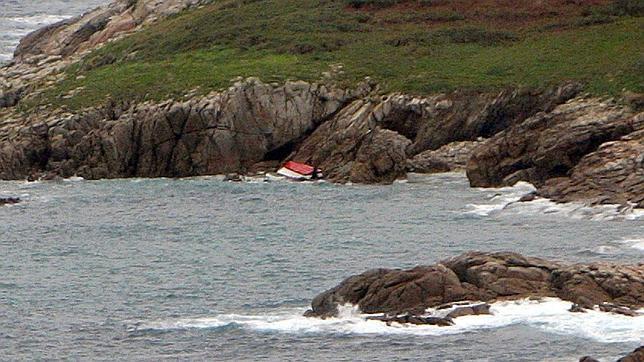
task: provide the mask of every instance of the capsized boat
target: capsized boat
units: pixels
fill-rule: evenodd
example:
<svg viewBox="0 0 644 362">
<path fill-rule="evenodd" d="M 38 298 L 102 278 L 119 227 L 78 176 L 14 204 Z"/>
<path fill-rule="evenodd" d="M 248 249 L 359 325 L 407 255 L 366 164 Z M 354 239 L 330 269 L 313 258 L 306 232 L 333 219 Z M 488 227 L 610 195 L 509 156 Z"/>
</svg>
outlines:
<svg viewBox="0 0 644 362">
<path fill-rule="evenodd" d="M 277 172 L 278 174 L 294 180 L 304 180 L 321 179 L 323 176 L 321 170 L 316 168 L 313 166 L 293 161 L 287 161 Z"/>
</svg>

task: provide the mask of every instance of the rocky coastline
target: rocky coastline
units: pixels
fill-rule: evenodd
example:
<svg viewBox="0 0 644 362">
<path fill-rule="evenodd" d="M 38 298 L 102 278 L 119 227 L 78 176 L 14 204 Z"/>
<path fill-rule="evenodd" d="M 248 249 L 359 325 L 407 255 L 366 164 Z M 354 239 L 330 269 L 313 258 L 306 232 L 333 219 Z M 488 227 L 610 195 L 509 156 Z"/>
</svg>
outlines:
<svg viewBox="0 0 644 362">
<path fill-rule="evenodd" d="M 379 321 L 390 325 L 430 325 L 440 327 L 453 326 L 461 316 L 494 315 L 491 303 L 526 300 L 539 301 L 548 298 L 557 298 L 571 302 L 570 313 L 586 313 L 591 310 L 631 317 L 641 317 L 644 306 L 644 264 L 624 265 L 600 262 L 584 264 L 571 264 L 530 257 L 510 252 L 483 252 L 473 251 L 441 261 L 433 265 L 421 266 L 406 270 L 394 269 L 373 269 L 346 279 L 336 286 L 317 295 L 311 302 L 311 309 L 305 312 L 306 317 L 323 319 L 340 317 L 339 306 L 352 305 L 361 313 L 366 314 L 365 319 Z M 642 361 L 644 357 L 644 345 L 617 360 L 623 362 Z M 584 362 L 598 361 L 589 356 L 579 358 Z"/>
<path fill-rule="evenodd" d="M 180 177 L 231 173 L 248 174 L 291 160 L 317 165 L 331 182 L 390 183 L 410 172 L 426 173 L 465 170 L 473 187 L 498 187 L 526 181 L 538 187 L 537 195 L 560 202 L 579 201 L 591 204 L 619 204 L 632 207 L 644 208 L 644 116 L 636 101 L 632 107 L 612 99 L 592 97 L 582 92 L 582 85 L 572 82 L 541 89 L 515 87 L 496 92 L 457 91 L 420 97 L 406 94 L 385 94 L 369 79 L 349 90 L 324 81 L 313 83 L 298 81 L 266 84 L 255 78 L 238 80 L 227 90 L 179 100 L 118 104 L 112 101 L 79 111 L 41 107 L 25 113 L 18 110 L 20 102 L 34 97 L 64 77 L 63 70 L 103 44 L 130 34 L 155 21 L 202 3 L 196 0 L 135 1 L 119 0 L 88 13 L 38 30 L 23 39 L 15 53 L 15 60 L 0 71 L 0 179 L 9 180 L 80 176 L 87 179 L 135 177 Z"/>
<path fill-rule="evenodd" d="M 474 301 L 478 303 L 529 298 L 555 297 L 574 303 L 572 311 L 579 312 L 597 307 L 601 310 L 633 316 L 644 306 L 644 264 L 630 265 L 620 265 L 608 263 L 568 264 L 530 257 L 510 252 L 470 252 L 427 266 L 419 266 L 409 270 L 375 269 L 347 278 L 337 286 L 316 296 L 311 303 L 312 309 L 306 312 L 307 316 L 324 318 L 337 316 L 339 305 L 349 304 L 358 306 L 361 312 L 368 314 L 382 313 L 386 316 L 409 315 L 414 316 L 423 315 L 428 308 L 442 309 L 466 301 Z M 470 306 L 471 314 L 482 314 L 486 309 L 478 306 L 480 313 Z"/>
</svg>

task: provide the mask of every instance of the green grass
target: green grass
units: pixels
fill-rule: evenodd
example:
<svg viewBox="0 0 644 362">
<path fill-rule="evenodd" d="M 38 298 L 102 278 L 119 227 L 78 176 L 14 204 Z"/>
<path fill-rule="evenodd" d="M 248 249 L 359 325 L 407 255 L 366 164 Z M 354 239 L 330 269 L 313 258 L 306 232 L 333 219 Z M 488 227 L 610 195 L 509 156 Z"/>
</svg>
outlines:
<svg viewBox="0 0 644 362">
<path fill-rule="evenodd" d="M 458 89 L 492 90 L 508 86 L 543 86 L 567 80 L 585 81 L 587 90 L 595 94 L 619 94 L 623 89 L 644 92 L 644 23 L 641 17 L 612 15 L 603 22 L 589 17 L 544 18 L 541 22 L 518 26 L 514 24 L 503 27 L 448 10 L 425 6 L 410 13 L 396 8 L 364 11 L 354 9 L 342 0 L 268 0 L 260 1 L 220 0 L 211 5 L 164 20 L 136 34 L 110 44 L 92 53 L 81 63 L 67 70 L 67 79 L 38 98 L 23 102 L 23 110 L 43 104 L 65 105 L 73 109 L 99 104 L 109 98 L 116 100 L 158 100 L 170 97 L 180 97 L 188 91 L 197 88 L 203 93 L 228 87 L 234 77 L 256 76 L 268 82 L 291 79 L 316 80 L 334 64 L 343 64 L 345 73 L 333 80 L 343 85 L 351 85 L 368 76 L 379 82 L 384 92 L 399 91 L 420 94 Z M 79 87 L 85 88 L 71 99 L 61 97 Z M 404 17 L 423 20 L 392 21 Z M 438 16 L 448 13 L 450 17 Z"/>
</svg>

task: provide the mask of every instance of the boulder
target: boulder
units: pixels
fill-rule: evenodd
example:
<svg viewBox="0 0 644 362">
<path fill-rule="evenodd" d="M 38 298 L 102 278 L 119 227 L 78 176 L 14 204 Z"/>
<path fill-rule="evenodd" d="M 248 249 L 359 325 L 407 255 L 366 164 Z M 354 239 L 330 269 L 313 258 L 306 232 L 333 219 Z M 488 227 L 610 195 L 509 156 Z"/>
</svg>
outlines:
<svg viewBox="0 0 644 362">
<path fill-rule="evenodd" d="M 473 300 L 486 301 L 501 300 L 513 300 L 525 298 L 556 297 L 578 304 L 574 310 L 593 307 L 599 304 L 602 310 L 628 315 L 630 310 L 644 307 L 644 264 L 632 265 L 620 265 L 601 263 L 568 265 L 508 252 L 485 253 L 481 252 L 469 252 L 430 266 L 420 266 L 407 270 L 375 269 L 346 279 L 337 286 L 322 293 L 313 299 L 311 309 L 304 315 L 314 317 L 331 317 L 338 314 L 338 305 L 348 304 L 357 305 L 362 312 L 370 314 L 381 313 L 398 318 L 402 315 L 424 316 L 428 308 L 453 308 L 448 312 L 434 316 L 454 318 L 464 315 L 489 313 L 489 305 L 484 303 L 453 306 L 454 302 Z"/>
</svg>

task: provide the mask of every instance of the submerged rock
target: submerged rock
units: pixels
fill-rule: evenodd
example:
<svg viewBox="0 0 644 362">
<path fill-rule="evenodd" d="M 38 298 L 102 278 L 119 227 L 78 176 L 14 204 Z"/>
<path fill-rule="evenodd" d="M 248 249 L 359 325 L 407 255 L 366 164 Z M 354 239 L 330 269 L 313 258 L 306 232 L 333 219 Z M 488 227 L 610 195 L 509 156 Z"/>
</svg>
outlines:
<svg viewBox="0 0 644 362">
<path fill-rule="evenodd" d="M 20 198 L 15 198 L 11 197 L 5 198 L 0 197 L 0 206 L 12 204 L 16 204 L 20 202 L 21 202 Z"/>
<path fill-rule="evenodd" d="M 446 317 L 431 317 L 417 316 L 408 314 L 401 316 L 390 316 L 368 317 L 367 320 L 376 320 L 384 322 L 388 325 L 392 323 L 408 324 L 419 325 L 429 325 L 446 326 L 450 326 L 454 325 L 452 318 Z"/>
<path fill-rule="evenodd" d="M 491 301 L 537 297 L 558 297 L 587 308 L 606 303 L 614 305 L 621 311 L 644 306 L 644 265 L 620 265 L 601 263 L 567 265 L 507 252 L 488 253 L 470 252 L 430 266 L 420 266 L 407 270 L 376 269 L 348 278 L 337 286 L 315 297 L 312 302 L 312 309 L 305 315 L 319 317 L 330 317 L 338 314 L 338 305 L 349 304 L 357 305 L 362 312 L 370 314 L 383 313 L 396 316 L 406 314 L 422 316 L 428 308 L 438 307 L 448 303 L 469 300 Z M 454 318 L 460 315 L 489 313 L 489 307 L 482 305 L 475 309 L 471 307 L 454 310 L 454 314 L 445 316 Z"/>
</svg>

